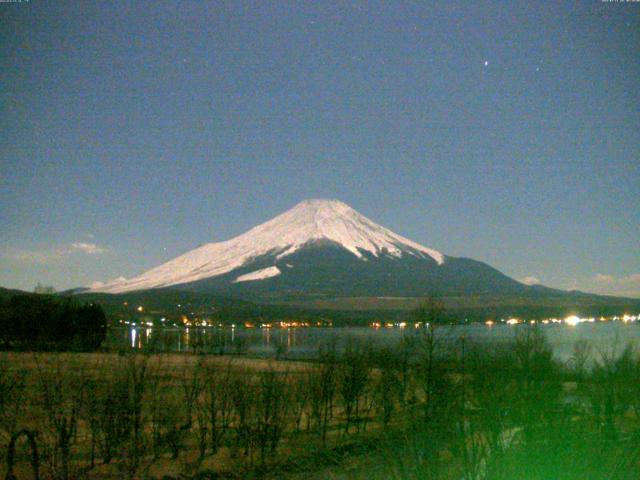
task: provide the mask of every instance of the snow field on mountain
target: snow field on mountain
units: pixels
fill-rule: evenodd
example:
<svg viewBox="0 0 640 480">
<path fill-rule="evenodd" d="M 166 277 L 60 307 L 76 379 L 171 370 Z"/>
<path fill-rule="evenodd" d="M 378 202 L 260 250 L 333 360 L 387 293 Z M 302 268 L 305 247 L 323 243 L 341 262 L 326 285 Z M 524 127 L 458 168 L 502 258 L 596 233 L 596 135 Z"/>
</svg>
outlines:
<svg viewBox="0 0 640 480">
<path fill-rule="evenodd" d="M 373 222 L 344 203 L 336 200 L 306 200 L 284 213 L 228 241 L 206 244 L 126 281 L 122 279 L 91 288 L 97 292 L 118 293 L 177 285 L 222 275 L 248 264 L 255 258 L 271 253 L 281 259 L 314 242 L 327 240 L 338 244 L 359 258 L 365 259 L 363 251 L 377 256 L 383 253 L 398 258 L 406 254 L 423 258 L 430 257 L 440 265 L 446 260 L 443 254 L 407 239 Z M 274 277 L 282 272 L 274 266 L 239 276 L 234 282 L 239 282 Z"/>
</svg>

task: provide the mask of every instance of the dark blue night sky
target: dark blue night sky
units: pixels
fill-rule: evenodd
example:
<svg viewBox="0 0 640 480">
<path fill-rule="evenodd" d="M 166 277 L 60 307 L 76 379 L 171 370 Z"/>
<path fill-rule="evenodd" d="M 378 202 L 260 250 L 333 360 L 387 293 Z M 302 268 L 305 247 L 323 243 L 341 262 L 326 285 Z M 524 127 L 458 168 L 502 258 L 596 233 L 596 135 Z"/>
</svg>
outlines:
<svg viewBox="0 0 640 480">
<path fill-rule="evenodd" d="M 206 242 L 226 240 L 308 198 L 337 198 L 395 232 L 448 254 L 480 259 L 516 278 L 562 288 L 640 296 L 640 3 L 578 2 L 299 2 L 74 2 L 33 0 L 25 3 L 0 3 L 0 282 L 1 286 L 31 289 L 38 281 L 61 289 L 137 273 Z"/>
</svg>

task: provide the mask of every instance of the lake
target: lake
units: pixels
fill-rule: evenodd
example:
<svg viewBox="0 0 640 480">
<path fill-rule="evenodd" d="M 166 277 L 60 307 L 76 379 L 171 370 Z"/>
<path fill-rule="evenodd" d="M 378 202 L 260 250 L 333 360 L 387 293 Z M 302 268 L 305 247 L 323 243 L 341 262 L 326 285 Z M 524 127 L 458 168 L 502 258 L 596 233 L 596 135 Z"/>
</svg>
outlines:
<svg viewBox="0 0 640 480">
<path fill-rule="evenodd" d="M 421 331 L 412 327 L 400 328 L 345 327 L 323 328 L 319 327 L 297 328 L 192 327 L 186 328 L 153 328 L 133 327 L 111 329 L 103 346 L 108 350 L 147 350 L 171 352 L 199 352 L 215 354 L 240 353 L 267 357 L 276 356 L 280 358 L 301 359 L 313 357 L 317 352 L 319 346 L 335 343 L 339 350 L 351 339 L 378 347 L 391 347 L 406 335 L 417 335 Z M 568 361 L 572 356 L 574 345 L 581 340 L 587 342 L 595 354 L 620 353 L 629 342 L 640 347 L 640 322 L 606 321 L 608 322 L 581 323 L 577 325 L 558 324 L 538 325 L 532 328 L 539 328 L 547 338 L 557 358 L 562 361 Z M 441 326 L 436 328 L 436 337 L 445 348 L 460 348 L 462 337 L 469 344 L 492 346 L 514 340 L 516 333 L 532 327 L 528 325 L 507 325 L 499 323 L 492 326 L 480 324 Z"/>
</svg>

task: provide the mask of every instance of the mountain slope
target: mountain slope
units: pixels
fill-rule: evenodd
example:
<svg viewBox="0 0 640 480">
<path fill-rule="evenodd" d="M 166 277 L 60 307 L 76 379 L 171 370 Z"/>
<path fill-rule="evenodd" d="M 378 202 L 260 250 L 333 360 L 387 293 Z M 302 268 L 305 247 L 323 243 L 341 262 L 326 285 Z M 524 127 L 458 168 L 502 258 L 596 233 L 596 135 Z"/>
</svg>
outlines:
<svg viewBox="0 0 640 480">
<path fill-rule="evenodd" d="M 270 302 L 300 302 L 342 298 L 384 298 L 393 297 L 414 298 L 429 295 L 454 296 L 501 296 L 537 298 L 547 295 L 564 295 L 568 293 L 540 286 L 532 287 L 522 284 L 484 263 L 472 259 L 451 257 L 407 239 L 375 223 L 341 202 L 333 200 L 307 200 L 269 221 L 233 239 L 223 242 L 206 244 L 129 280 L 122 279 L 90 289 L 90 292 L 115 293 L 170 289 Z"/>
<path fill-rule="evenodd" d="M 619 313 L 636 309 L 640 301 L 557 290 L 538 285 L 524 285 L 482 262 L 466 258 L 451 257 L 407 239 L 375 223 L 341 202 L 333 200 L 309 200 L 300 203 L 288 211 L 228 241 L 204 245 L 128 280 L 122 279 L 86 290 L 84 295 L 102 303 L 112 303 L 118 308 L 125 302 L 143 302 L 145 306 L 158 304 L 170 310 L 180 304 L 190 304 L 190 308 L 230 312 L 235 317 L 249 316 L 268 317 L 290 313 L 299 316 L 302 311 L 327 312 L 345 311 L 345 318 L 353 319 L 354 311 L 367 312 L 368 318 L 372 315 L 401 315 L 403 310 L 414 308 L 427 295 L 437 295 L 461 318 L 495 318 L 512 315 L 552 316 L 580 312 L 592 315 Z"/>
<path fill-rule="evenodd" d="M 398 259 L 408 256 L 418 259 L 427 259 L 440 266 L 446 261 L 441 253 L 413 242 L 375 223 L 341 202 L 333 200 L 308 200 L 300 203 L 290 210 L 236 238 L 223 242 L 206 244 L 129 280 L 121 279 L 111 283 L 95 287 L 91 290 L 97 292 L 118 293 L 180 285 L 223 275 L 251 264 L 264 257 L 272 258 L 276 261 L 287 258 L 302 249 L 326 242 L 336 244 L 361 261 L 386 257 Z M 277 276 L 272 268 L 270 277 Z"/>
<path fill-rule="evenodd" d="M 430 257 L 374 255 L 364 251 L 361 257 L 357 257 L 336 243 L 325 241 L 312 243 L 285 257 L 279 258 L 272 254 L 256 258 L 247 265 L 223 275 L 179 285 L 183 290 L 216 292 L 234 296 L 292 299 L 311 297 L 422 296 L 433 294 L 482 294 L 496 292 L 513 294 L 528 288 L 484 263 L 469 259 L 446 257 L 443 263 L 439 264 Z M 251 282 L 246 279 L 259 273 L 265 277 Z"/>
</svg>

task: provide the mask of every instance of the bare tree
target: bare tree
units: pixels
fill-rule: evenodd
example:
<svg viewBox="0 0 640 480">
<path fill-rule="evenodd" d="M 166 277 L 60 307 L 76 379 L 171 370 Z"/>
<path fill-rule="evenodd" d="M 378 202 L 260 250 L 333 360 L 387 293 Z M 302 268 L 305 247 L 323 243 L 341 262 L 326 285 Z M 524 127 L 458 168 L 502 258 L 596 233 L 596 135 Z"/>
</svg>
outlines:
<svg viewBox="0 0 640 480">
<path fill-rule="evenodd" d="M 46 422 L 45 438 L 49 439 L 49 463 L 56 476 L 64 480 L 70 478 L 70 463 L 71 451 L 77 439 L 76 434 L 83 403 L 85 399 L 87 383 L 87 378 L 84 374 L 84 370 L 59 358 L 52 362 L 46 362 L 40 357 L 36 357 L 37 371 L 38 405 L 43 411 Z"/>
</svg>

